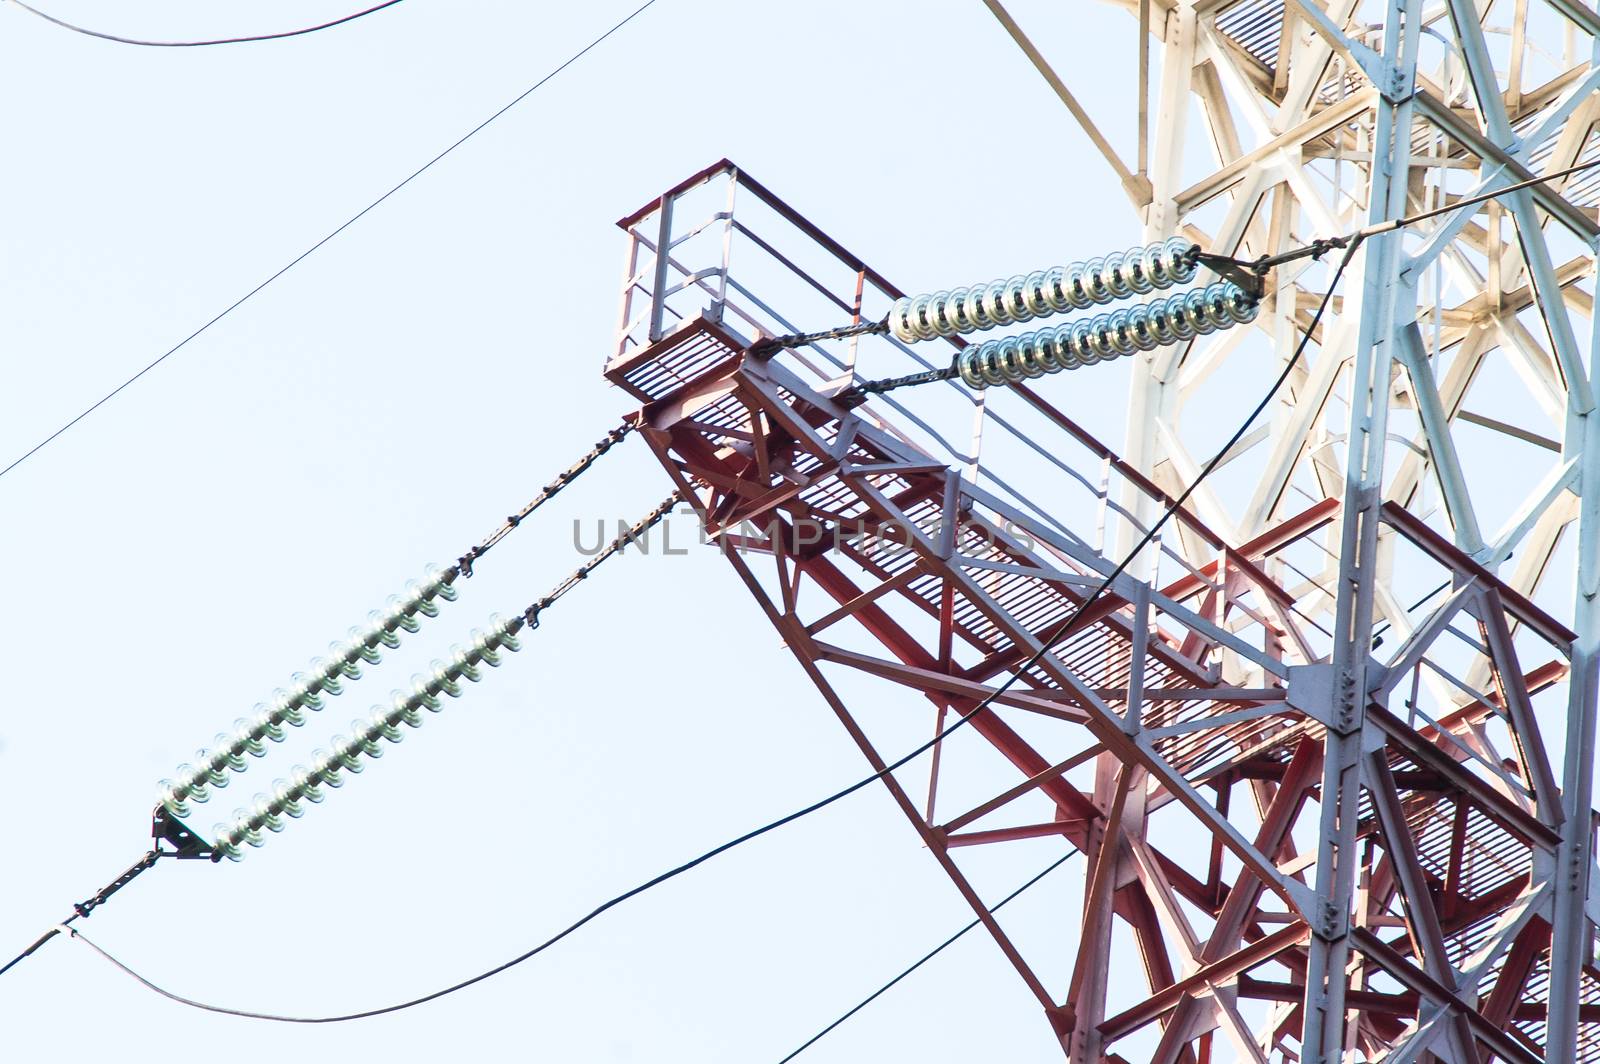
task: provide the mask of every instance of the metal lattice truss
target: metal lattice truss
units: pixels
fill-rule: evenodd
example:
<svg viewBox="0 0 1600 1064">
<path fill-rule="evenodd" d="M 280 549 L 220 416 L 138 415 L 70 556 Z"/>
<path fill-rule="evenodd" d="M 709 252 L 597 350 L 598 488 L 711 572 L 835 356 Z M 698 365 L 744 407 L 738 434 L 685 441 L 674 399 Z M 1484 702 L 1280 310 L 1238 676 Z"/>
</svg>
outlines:
<svg viewBox="0 0 1600 1064">
<path fill-rule="evenodd" d="M 1162 587 L 1124 577 L 1081 628 L 969 725 L 1015 772 L 1009 787 L 973 791 L 973 748 L 953 742 L 915 783 L 888 779 L 891 793 L 1046 1010 L 1064 1044 L 1078 1059 L 1184 1060 L 1217 1038 L 1211 1057 L 1259 1060 L 1297 1040 L 1315 927 L 1330 918 L 1312 882 L 1323 813 L 1317 802 L 1334 710 L 1328 664 L 1292 664 L 1317 657 L 1318 634 L 1272 575 L 1339 515 L 1334 500 L 1314 506 Z M 1461 588 L 1378 681 L 1356 770 L 1362 789 L 1353 830 L 1362 853 L 1361 908 L 1350 934 L 1355 956 L 1352 1039 L 1371 1056 L 1415 1030 L 1417 1045 L 1479 1047 L 1476 1059 L 1539 1060 L 1550 929 L 1546 873 L 1559 840 L 1560 802 L 1530 708 L 1533 696 L 1565 676 L 1571 633 L 1396 507 L 1382 517 L 1430 569 Z M 804 387 L 777 367 L 745 368 L 686 419 L 648 437 L 687 490 L 697 487 L 724 552 L 875 768 L 900 752 L 873 741 L 833 673 L 846 669 L 921 693 L 935 708 L 935 725 L 971 711 L 1097 583 L 1105 559 Z M 1089 858 L 1067 985 L 1051 987 L 1036 931 L 1014 937 L 985 912 L 962 855 L 1035 838 L 1063 838 Z M 1483 697 L 1432 722 L 1401 708 L 1423 667 L 1452 656 L 1440 641 L 1496 645 L 1512 665 Z M 743 491 L 741 442 L 804 479 L 774 478 L 790 500 L 776 509 Z M 1538 655 L 1513 651 L 1513 627 L 1538 634 Z M 860 649 L 862 631 L 879 645 Z"/>
<path fill-rule="evenodd" d="M 1598 170 L 1366 242 L 1278 403 L 1078 629 L 928 759 L 885 780 L 890 793 L 1035 995 L 1071 1061 L 1600 1061 L 1600 987 L 1592 890 L 1600 456 L 1591 368 Z M 1134 374 L 1127 457 L 1112 454 L 1060 411 L 1049 380 L 975 397 L 947 385 L 859 404 L 840 399 L 858 361 L 874 376 L 949 359 L 876 336 L 813 345 L 769 359 L 747 353 L 755 336 L 880 315 L 900 291 L 726 162 L 694 176 L 621 224 L 630 236 L 619 343 L 606 375 L 644 402 L 642 433 L 872 766 L 973 708 L 1032 653 L 1193 478 L 1283 365 L 1327 285 L 1330 264 L 1304 262 L 1274 274 L 1255 325 L 1142 356 Z M 1130 2 L 1132 41 L 1159 86 L 1140 114 L 1137 158 L 1125 163 L 1007 10 L 988 4 L 1111 163 L 1152 240 L 1182 232 L 1210 250 L 1254 259 L 1600 157 L 1600 17 L 1569 0 L 1376 4 Z M 1068 911 L 1006 927 L 988 913 L 998 855 L 1068 845 L 1084 858 Z"/>
<path fill-rule="evenodd" d="M 1584 912 L 1590 878 L 1594 741 L 1594 520 L 1583 521 L 1595 398 L 1584 348 L 1591 348 L 1597 170 L 1522 192 L 1367 245 L 1310 362 L 1240 460 L 1254 488 L 1234 506 L 1202 488 L 1196 508 L 1235 542 L 1262 535 L 1299 496 L 1342 498 L 1341 537 L 1313 582 L 1325 595 L 1319 612 L 1336 635 L 1329 656 L 1335 725 L 1323 744 L 1319 795 L 1324 815 L 1313 883 L 1327 914 L 1312 926 L 1299 1053 L 1316 1060 L 1510 1057 L 1470 1029 L 1474 1012 L 1550 1060 L 1600 1059 L 1593 963 L 1594 926 Z M 1141 105 L 1139 139 L 1155 146 L 1134 174 L 1097 138 L 1152 233 L 1184 232 L 1211 249 L 1251 258 L 1397 218 L 1600 157 L 1595 123 L 1600 117 L 1600 17 L 1579 3 L 1315 2 L 1145 3 L 1131 5 L 1161 77 L 1155 129 Z M 1504 731 L 1477 738 L 1484 761 L 1510 765 L 1553 837 L 1515 899 L 1495 904 L 1498 933 L 1525 919 L 1517 945 L 1478 928 L 1461 947 L 1439 938 L 1466 897 L 1447 868 L 1429 867 L 1431 846 L 1464 865 L 1476 834 L 1464 823 L 1448 838 L 1412 820 L 1409 839 L 1389 825 L 1418 799 L 1392 788 L 1405 771 L 1385 737 L 1388 772 L 1380 765 L 1371 721 L 1402 683 L 1395 669 L 1418 661 L 1435 710 L 1466 709 L 1500 690 Z M 1135 376 L 1129 438 L 1130 461 L 1174 492 L 1199 468 L 1182 424 L 1207 403 L 1204 378 L 1249 355 L 1226 341 L 1150 359 Z M 1528 693 L 1504 689 L 1527 651 L 1527 621 L 1500 630 L 1496 605 L 1472 604 L 1476 583 L 1457 570 L 1445 587 L 1429 588 L 1406 550 L 1427 524 L 1516 593 L 1548 604 L 1582 634 L 1556 653 L 1577 678 L 1549 698 L 1543 736 Z M 1380 914 L 1368 880 L 1382 868 L 1359 840 L 1369 806 L 1391 850 L 1390 885 L 1403 903 L 1418 964 L 1460 999 L 1397 1029 L 1358 1009 L 1365 971 L 1385 958 L 1362 939 L 1361 924 Z M 1325 273 L 1276 277 L 1267 327 L 1281 359 L 1319 296 Z M 1465 625 L 1479 629 L 1450 672 L 1431 645 Z M 988 4 L 1042 73 L 1060 83 L 1008 12 Z M 1393 657 L 1373 658 L 1374 626 L 1387 630 Z"/>
</svg>

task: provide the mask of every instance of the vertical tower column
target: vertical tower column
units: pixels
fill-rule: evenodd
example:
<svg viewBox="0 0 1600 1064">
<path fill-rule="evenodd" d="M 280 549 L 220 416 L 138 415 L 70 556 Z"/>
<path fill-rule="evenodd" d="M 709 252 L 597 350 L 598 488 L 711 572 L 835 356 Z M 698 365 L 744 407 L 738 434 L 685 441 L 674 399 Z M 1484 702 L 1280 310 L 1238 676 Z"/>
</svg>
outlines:
<svg viewBox="0 0 1600 1064">
<path fill-rule="evenodd" d="M 1305 990 L 1303 1044 L 1306 1064 L 1334 1064 L 1343 1058 L 1351 926 L 1359 855 L 1357 838 L 1364 728 L 1369 697 L 1374 596 L 1379 575 L 1377 554 L 1396 328 L 1400 238 L 1396 231 L 1372 237 L 1351 263 L 1361 304 L 1350 398 L 1349 439 L 1341 533 L 1341 563 L 1332 636 L 1331 721 L 1325 740 L 1320 831 L 1315 880 L 1320 909 L 1312 925 Z M 1384 62 L 1394 64 L 1390 85 L 1381 86 L 1377 103 L 1367 217 L 1369 225 L 1405 216 L 1410 150 L 1412 97 L 1418 38 L 1418 0 L 1391 0 L 1385 25 Z"/>
<path fill-rule="evenodd" d="M 1550 989 L 1546 1043 L 1548 1064 L 1577 1064 L 1581 992 L 1585 966 L 1593 966 L 1594 933 L 1586 907 L 1593 876 L 1593 804 L 1597 701 L 1600 697 L 1600 548 L 1600 425 L 1595 408 L 1569 418 L 1581 440 L 1580 514 L 1578 520 L 1578 555 L 1574 618 L 1575 640 L 1567 710 L 1566 746 L 1562 779 L 1564 820 L 1554 876 Z M 1596 350 L 1600 350 L 1600 318 L 1597 314 L 1591 342 L 1591 376 Z"/>
</svg>

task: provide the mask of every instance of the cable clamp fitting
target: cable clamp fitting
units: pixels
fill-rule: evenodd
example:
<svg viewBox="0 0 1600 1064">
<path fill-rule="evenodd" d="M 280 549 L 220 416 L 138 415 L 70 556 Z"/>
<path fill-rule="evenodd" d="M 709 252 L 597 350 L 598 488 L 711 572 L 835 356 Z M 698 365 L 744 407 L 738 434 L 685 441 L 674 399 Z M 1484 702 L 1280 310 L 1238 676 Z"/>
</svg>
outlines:
<svg viewBox="0 0 1600 1064">
<path fill-rule="evenodd" d="M 1197 262 L 1207 267 L 1222 278 L 1235 284 L 1254 300 L 1259 302 L 1264 294 L 1264 275 L 1270 268 L 1265 257 L 1252 261 L 1246 261 L 1219 254 L 1200 252 L 1195 257 Z"/>
</svg>

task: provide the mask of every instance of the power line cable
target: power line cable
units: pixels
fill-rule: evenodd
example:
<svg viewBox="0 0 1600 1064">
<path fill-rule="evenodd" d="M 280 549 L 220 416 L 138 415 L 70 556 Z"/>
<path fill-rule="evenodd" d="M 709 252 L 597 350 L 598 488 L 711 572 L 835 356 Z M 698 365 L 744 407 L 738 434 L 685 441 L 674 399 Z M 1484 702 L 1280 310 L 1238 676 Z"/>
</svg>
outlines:
<svg viewBox="0 0 1600 1064">
<path fill-rule="evenodd" d="M 1057 626 L 1052 634 L 992 692 L 930 739 L 883 768 L 823 798 L 725 842 L 606 901 L 533 948 L 493 968 L 426 995 L 374 1009 L 320 1017 L 306 1017 L 256 1012 L 209 1004 L 173 993 L 159 986 L 98 948 L 97 952 L 148 989 L 172 1001 L 209 1012 L 254 1019 L 301 1024 L 335 1023 L 375 1017 L 428 1003 L 496 976 L 544 952 L 609 910 L 732 849 L 832 805 L 882 779 L 928 751 L 983 712 L 1017 682 L 1074 629 L 1079 620 L 1136 559 L 1245 434 L 1287 381 L 1311 340 L 1349 262 L 1365 237 L 1357 233 L 1348 243 L 1322 299 L 1294 351 L 1274 383 L 1234 434 L 1209 460 L 1186 489 L 1164 509 L 1129 552 Z M 528 618 L 530 625 L 537 621 L 537 607 Z M 70 928 L 63 928 L 77 937 L 82 936 Z"/>
<path fill-rule="evenodd" d="M 817 1042 L 867 1007 L 936 956 L 982 924 L 982 918 L 975 918 L 966 925 L 815 1034 L 780 1060 L 777 1064 L 788 1064 Z M 1040 881 L 1076 854 L 1077 850 L 1070 850 L 999 901 L 985 910 L 991 916 Z"/>
<path fill-rule="evenodd" d="M 156 41 L 123 37 L 73 24 L 33 7 L 21 0 L 9 0 L 17 7 L 45 21 L 78 34 L 126 45 L 165 48 L 186 48 L 238 44 L 282 39 L 310 34 L 348 23 L 399 4 L 403 0 L 391 0 L 321 24 L 285 31 L 259 35 L 205 40 L 171 41 Z"/>
<path fill-rule="evenodd" d="M 110 883 L 88 899 L 73 906 L 73 914 L 60 924 L 51 928 L 15 957 L 0 968 L 0 977 L 31 955 L 52 938 L 69 929 L 69 925 L 78 919 L 90 916 L 95 908 L 106 902 L 110 897 L 144 872 L 155 865 L 160 858 L 173 855 L 168 851 L 162 850 L 158 848 L 152 849 Z"/>
<path fill-rule="evenodd" d="M 467 141 L 653 6 L 658 0 L 647 1 L 492 114 L 365 207 L 136 373 L 0 470 L 3 477 L 191 342 L 341 233 L 454 151 Z"/>
</svg>

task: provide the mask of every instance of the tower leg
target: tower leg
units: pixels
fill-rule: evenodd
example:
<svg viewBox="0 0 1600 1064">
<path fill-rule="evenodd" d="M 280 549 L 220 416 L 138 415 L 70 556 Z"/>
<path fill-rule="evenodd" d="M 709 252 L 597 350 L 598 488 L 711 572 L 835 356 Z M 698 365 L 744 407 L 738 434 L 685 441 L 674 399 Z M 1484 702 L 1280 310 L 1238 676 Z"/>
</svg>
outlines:
<svg viewBox="0 0 1600 1064">
<path fill-rule="evenodd" d="M 1320 831 L 1315 880 L 1319 909 L 1312 922 L 1304 1002 L 1303 1059 L 1309 1064 L 1335 1064 L 1343 1058 L 1346 1041 L 1345 1023 L 1356 873 L 1360 861 L 1357 837 L 1363 736 L 1369 692 L 1374 597 L 1378 578 L 1378 537 L 1396 327 L 1396 296 L 1400 243 L 1395 233 L 1374 236 L 1359 254 L 1360 316 L 1352 382 L 1339 580 L 1332 645 L 1332 717 L 1325 741 Z M 1390 0 L 1385 26 L 1384 57 L 1405 74 L 1376 102 L 1368 225 L 1405 216 L 1411 134 L 1411 93 L 1419 33 L 1416 28 L 1421 5 L 1415 0 Z"/>
</svg>

